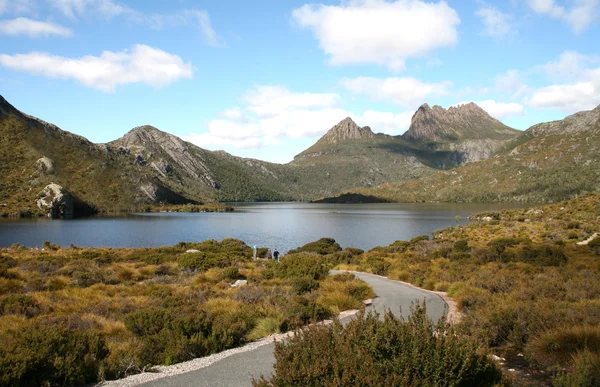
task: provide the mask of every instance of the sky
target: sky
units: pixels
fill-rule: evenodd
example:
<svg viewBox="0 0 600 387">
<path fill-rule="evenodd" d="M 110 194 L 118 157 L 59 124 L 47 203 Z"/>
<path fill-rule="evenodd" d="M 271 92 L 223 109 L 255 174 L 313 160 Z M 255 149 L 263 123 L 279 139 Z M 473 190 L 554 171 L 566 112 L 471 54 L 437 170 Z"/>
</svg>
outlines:
<svg viewBox="0 0 600 387">
<path fill-rule="evenodd" d="M 309 3 L 295 0 L 171 0 L 0 0 L 0 94 L 18 109 L 99 143 L 115 140 L 136 126 L 151 125 L 209 150 L 225 150 L 233 155 L 283 163 L 288 162 L 348 115 L 360 126 L 370 126 L 373 131 L 397 136 L 405 132 L 416 109 L 424 103 L 446 107 L 473 101 L 505 124 L 523 130 L 537 123 L 559 119 L 575 112 L 591 109 L 600 104 L 600 0 L 507 0 L 503 1 L 347 0 Z"/>
</svg>

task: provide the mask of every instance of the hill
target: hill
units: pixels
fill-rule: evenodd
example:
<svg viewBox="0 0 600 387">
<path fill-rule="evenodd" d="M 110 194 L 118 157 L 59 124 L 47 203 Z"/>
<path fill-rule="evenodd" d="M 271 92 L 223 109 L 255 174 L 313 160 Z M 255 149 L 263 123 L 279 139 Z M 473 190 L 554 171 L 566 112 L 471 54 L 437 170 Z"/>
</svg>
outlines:
<svg viewBox="0 0 600 387">
<path fill-rule="evenodd" d="M 600 147 L 600 106 L 593 110 L 577 113 L 562 120 L 534 125 L 515 139 L 507 143 L 502 151 L 487 160 L 467 164 L 452 170 L 437 173 L 418 180 L 396 183 L 386 183 L 372 189 L 356 189 L 352 192 L 403 202 L 422 201 L 516 201 L 543 202 L 563 200 L 574 197 L 583 192 L 596 192 L 600 190 L 600 159 L 598 151 Z"/>
</svg>

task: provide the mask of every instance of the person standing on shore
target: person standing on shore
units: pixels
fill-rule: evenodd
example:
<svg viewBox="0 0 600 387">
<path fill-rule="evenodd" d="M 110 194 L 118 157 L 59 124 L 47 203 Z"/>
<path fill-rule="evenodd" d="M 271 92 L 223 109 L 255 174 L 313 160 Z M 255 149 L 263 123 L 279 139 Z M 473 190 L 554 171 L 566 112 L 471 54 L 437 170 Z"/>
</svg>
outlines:
<svg viewBox="0 0 600 387">
<path fill-rule="evenodd" d="M 274 260 L 278 262 L 279 256 L 280 254 L 276 248 L 273 253 Z"/>
<path fill-rule="evenodd" d="M 270 248 L 269 247 L 266 253 L 266 257 L 264 258 L 268 259 L 272 259 L 273 257 L 272 253 Z"/>
</svg>

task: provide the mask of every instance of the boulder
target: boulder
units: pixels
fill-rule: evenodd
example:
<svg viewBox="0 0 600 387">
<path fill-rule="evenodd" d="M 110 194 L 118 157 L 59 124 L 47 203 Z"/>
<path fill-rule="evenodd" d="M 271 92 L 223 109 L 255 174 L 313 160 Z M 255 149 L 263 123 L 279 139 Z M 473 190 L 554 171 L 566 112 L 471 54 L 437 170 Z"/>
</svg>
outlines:
<svg viewBox="0 0 600 387">
<path fill-rule="evenodd" d="M 53 174 L 54 172 L 54 164 L 53 160 L 45 156 L 44 156 L 36 161 L 36 165 L 38 172 L 42 175 L 46 175 Z"/>
<path fill-rule="evenodd" d="M 39 198 L 36 203 L 38 208 L 41 210 L 47 211 L 47 215 L 52 218 L 65 218 L 69 219 L 74 217 L 75 211 L 74 199 L 71 194 L 58 184 L 52 183 L 44 188 L 39 194 Z"/>
</svg>

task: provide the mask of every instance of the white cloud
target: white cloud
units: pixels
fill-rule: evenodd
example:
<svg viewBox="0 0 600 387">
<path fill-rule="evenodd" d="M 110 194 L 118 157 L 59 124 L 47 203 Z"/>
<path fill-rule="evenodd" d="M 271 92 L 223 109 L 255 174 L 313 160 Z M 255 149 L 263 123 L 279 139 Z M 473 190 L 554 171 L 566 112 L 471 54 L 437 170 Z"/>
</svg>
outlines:
<svg viewBox="0 0 600 387">
<path fill-rule="evenodd" d="M 10 20 L 0 20 L 0 34 L 13 36 L 24 35 L 34 37 L 56 35 L 66 37 L 72 36 L 72 31 L 69 29 L 54 23 L 38 21 L 22 17 L 21 17 Z"/>
<path fill-rule="evenodd" d="M 600 58 L 583 55 L 575 52 L 566 51 L 562 53 L 558 60 L 549 62 L 541 67 L 546 73 L 550 79 L 555 80 L 555 84 L 536 89 L 527 101 L 530 105 L 536 108 L 551 108 L 571 112 L 591 109 L 600 104 L 600 67 L 590 67 L 598 62 Z"/>
<path fill-rule="evenodd" d="M 584 55 L 571 51 L 565 51 L 560 56 L 558 60 L 549 62 L 542 66 L 543 69 L 551 79 L 560 81 L 580 79 L 586 75 L 586 68 L 593 64 L 598 62 L 598 58 L 596 58 Z"/>
<path fill-rule="evenodd" d="M 555 19 L 559 19 L 566 23 L 572 28 L 575 33 L 580 33 L 588 27 L 593 21 L 597 15 L 598 11 L 598 5 L 600 4 L 600 0 L 580 0 L 570 1 L 574 4 L 568 9 L 564 6 L 560 5 L 554 0 L 526 0 L 531 9 L 537 13 L 545 14 Z"/>
<path fill-rule="evenodd" d="M 218 114 L 222 119 L 213 120 L 208 123 L 208 133 L 193 133 L 183 137 L 188 141 L 192 142 L 199 146 L 210 149 L 220 149 L 227 148 L 242 149 L 261 148 L 265 146 L 277 144 L 284 139 L 310 138 L 321 135 L 351 113 L 336 106 L 340 99 L 339 95 L 331 93 L 298 93 L 281 86 L 258 86 L 243 95 L 243 100 L 246 105 L 242 108 L 232 108 Z"/>
<path fill-rule="evenodd" d="M 480 9 L 475 14 L 480 17 L 485 27 L 484 34 L 494 37 L 499 38 L 503 37 L 513 32 L 511 24 L 512 16 L 502 12 L 491 6 L 488 6 Z"/>
<path fill-rule="evenodd" d="M 167 85 L 183 78 L 192 78 L 193 73 L 191 63 L 186 63 L 178 56 L 144 45 L 135 45 L 131 51 L 114 52 L 106 51 L 99 56 L 86 56 L 79 58 L 69 58 L 51 55 L 41 52 L 14 55 L 0 54 L 0 65 L 18 71 L 54 78 L 73 79 L 89 87 L 108 92 L 114 91 L 120 85 L 135 83 L 143 83 L 158 87 Z"/>
<path fill-rule="evenodd" d="M 14 15 L 31 13 L 35 7 L 34 8 L 33 0 L 0 0 L 0 15 L 7 14 L 12 14 Z"/>
<path fill-rule="evenodd" d="M 355 78 L 348 78 L 342 79 L 341 83 L 346 89 L 352 93 L 360 95 L 364 95 L 374 100 L 391 102 L 408 107 L 415 107 L 425 102 L 427 98 L 435 96 L 445 95 L 450 84 L 449 82 L 435 83 L 426 83 L 411 77 L 404 77 L 400 78 L 396 77 L 382 79 L 370 77 L 359 77 Z"/>
<path fill-rule="evenodd" d="M 523 115 L 525 112 L 524 106 L 520 104 L 516 103 L 506 103 L 498 102 L 494 100 L 483 100 L 481 101 L 467 101 L 458 103 L 452 106 L 457 106 L 473 102 L 483 109 L 491 116 L 499 120 L 503 119 L 510 116 Z"/>
<path fill-rule="evenodd" d="M 516 70 L 509 70 L 504 74 L 500 75 L 496 77 L 495 88 L 497 90 L 504 93 L 510 93 L 513 98 L 523 97 L 522 96 L 529 91 L 529 87 L 524 83 L 519 72 Z"/>
<path fill-rule="evenodd" d="M 412 111 L 399 113 L 385 112 L 367 110 L 360 116 L 356 117 L 356 122 L 361 126 L 370 126 L 373 131 L 391 135 L 399 135 L 405 132 L 409 128 L 414 112 Z"/>
<path fill-rule="evenodd" d="M 589 82 L 580 82 L 575 84 L 553 85 L 537 89 L 529 100 L 529 102 L 533 107 L 540 108 L 553 108 L 573 112 L 592 109 L 600 103 L 600 84 Z"/>
<path fill-rule="evenodd" d="M 340 98 L 338 94 L 331 93 L 327 94 L 311 93 L 293 93 L 284 87 L 278 86 L 260 86 L 250 91 L 243 97 L 248 106 L 248 110 L 252 111 L 260 117 L 266 117 L 278 115 L 280 112 L 301 109 L 322 108 L 335 106 L 339 102 Z"/>
<path fill-rule="evenodd" d="M 460 22 L 457 12 L 444 1 L 437 3 L 429 3 L 417 0 L 399 0 L 392 2 L 381 0 L 349 0 L 338 6 L 307 4 L 293 11 L 292 18 L 302 27 L 311 29 L 320 43 L 321 47 L 330 58 L 331 65 L 341 65 L 367 63 L 375 63 L 384 65 L 394 70 L 402 70 L 405 66 L 405 58 L 422 57 L 439 48 L 454 46 L 458 40 L 457 26 Z"/>
<path fill-rule="evenodd" d="M 125 5 L 108 0 L 47 0 L 52 6 L 68 17 L 74 19 L 89 13 L 109 19 L 123 15 L 137 15 L 139 13 Z"/>
<path fill-rule="evenodd" d="M 207 44 L 211 46 L 224 46 L 224 41 L 213 29 L 209 14 L 205 10 L 187 9 L 181 10 L 171 14 L 147 14 L 131 8 L 126 5 L 110 0 L 47 0 L 54 7 L 68 17 L 74 19 L 85 16 L 98 16 L 108 20 L 118 17 L 124 17 L 135 23 L 144 24 L 155 29 L 163 29 L 165 26 L 174 27 L 195 26 L 200 32 Z"/>
</svg>

